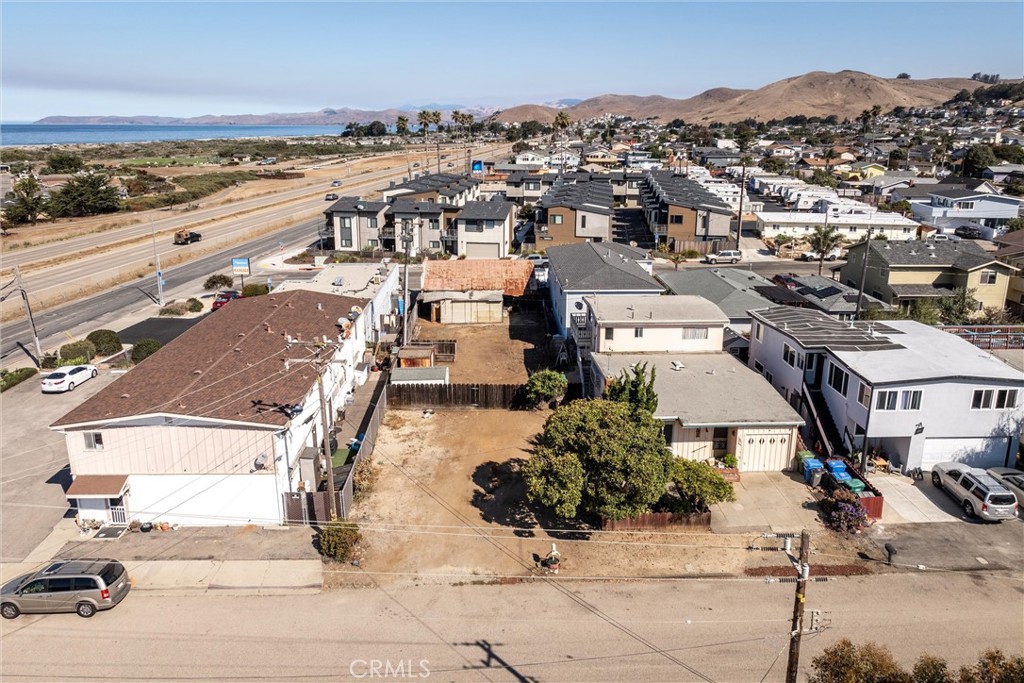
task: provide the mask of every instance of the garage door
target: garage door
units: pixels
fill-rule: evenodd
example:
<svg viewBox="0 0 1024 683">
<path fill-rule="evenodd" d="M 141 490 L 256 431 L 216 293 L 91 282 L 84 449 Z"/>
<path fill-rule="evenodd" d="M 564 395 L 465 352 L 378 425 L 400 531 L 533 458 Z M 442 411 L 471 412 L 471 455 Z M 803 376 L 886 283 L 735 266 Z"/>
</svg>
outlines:
<svg viewBox="0 0 1024 683">
<path fill-rule="evenodd" d="M 930 470 L 934 464 L 947 461 L 960 462 L 975 467 L 985 468 L 1003 466 L 1006 456 L 1007 440 L 1004 436 L 994 438 L 969 439 L 957 438 L 928 438 L 925 442 L 921 465 L 922 470 Z"/>
<path fill-rule="evenodd" d="M 737 437 L 740 442 L 737 449 L 738 468 L 741 472 L 764 471 L 781 471 L 790 467 L 793 450 L 792 429 L 765 429 L 763 430 L 742 430 Z"/>
<path fill-rule="evenodd" d="M 466 258 L 495 259 L 500 258 L 500 245 L 496 243 L 476 243 L 468 242 L 466 245 Z"/>
<path fill-rule="evenodd" d="M 502 322 L 502 303 L 463 301 L 452 301 L 450 307 L 451 317 L 443 322 L 457 324 Z"/>
</svg>

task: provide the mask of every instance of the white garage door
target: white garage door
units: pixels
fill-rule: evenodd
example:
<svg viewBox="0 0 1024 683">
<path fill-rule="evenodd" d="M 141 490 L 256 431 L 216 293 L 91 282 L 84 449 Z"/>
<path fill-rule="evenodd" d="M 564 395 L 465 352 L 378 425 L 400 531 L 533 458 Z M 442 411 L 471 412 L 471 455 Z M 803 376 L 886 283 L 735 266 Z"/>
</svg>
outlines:
<svg viewBox="0 0 1024 683">
<path fill-rule="evenodd" d="M 467 301 L 452 301 L 450 307 L 451 317 L 442 322 L 457 324 L 502 322 L 502 303 Z"/>
<path fill-rule="evenodd" d="M 985 468 L 1003 466 L 1006 457 L 1007 441 L 1003 436 L 996 438 L 967 439 L 959 438 L 928 438 L 925 442 L 921 465 L 921 469 L 926 471 L 931 469 L 934 464 L 947 461 L 960 462 L 975 467 Z"/>
<path fill-rule="evenodd" d="M 466 245 L 466 258 L 493 259 L 500 258 L 500 245 L 496 243 L 476 243 L 468 242 Z"/>
<path fill-rule="evenodd" d="M 743 430 L 736 436 L 740 442 L 737 447 L 738 455 L 738 468 L 740 472 L 765 471 L 781 471 L 790 467 L 791 456 L 794 451 L 792 429 L 763 429 L 761 430 Z"/>
</svg>

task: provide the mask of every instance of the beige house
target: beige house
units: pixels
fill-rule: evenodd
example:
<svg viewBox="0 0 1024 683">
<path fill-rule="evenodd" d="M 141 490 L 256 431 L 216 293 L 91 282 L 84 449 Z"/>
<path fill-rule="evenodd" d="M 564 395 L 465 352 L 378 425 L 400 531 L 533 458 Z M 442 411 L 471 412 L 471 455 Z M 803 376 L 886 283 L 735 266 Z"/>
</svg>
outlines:
<svg viewBox="0 0 1024 683">
<path fill-rule="evenodd" d="M 581 182 L 558 181 L 537 203 L 535 237 L 537 250 L 542 251 L 555 246 L 585 242 L 599 242 L 612 240 L 612 220 L 614 200 L 611 186 L 606 182 L 589 180 Z"/>
<path fill-rule="evenodd" d="M 992 254 L 995 258 L 1018 269 L 1010 276 L 1006 297 L 1008 308 L 1018 316 L 1024 315 L 1024 231 L 1017 231 L 999 236 L 993 240 L 1000 248 Z"/>
<path fill-rule="evenodd" d="M 712 463 L 722 461 L 727 454 L 736 455 L 739 471 L 779 471 L 793 466 L 798 430 L 805 420 L 760 376 L 722 348 L 727 316 L 715 305 L 700 296 L 599 296 L 584 297 L 587 314 L 587 333 L 580 338 L 581 367 L 590 379 L 584 383 L 592 396 L 600 396 L 616 378 L 642 364 L 654 371 L 658 405 L 654 416 L 664 423 L 664 435 L 674 455 Z"/>
<path fill-rule="evenodd" d="M 937 298 L 951 294 L 957 288 L 973 289 L 975 298 L 985 307 L 1005 308 L 1010 278 L 1018 270 L 1013 266 L 999 261 L 972 241 L 964 240 L 958 241 L 900 242 L 889 240 L 872 240 L 849 247 L 848 259 L 839 271 L 841 282 L 860 289 L 864 272 L 863 289 L 865 293 L 892 305 L 907 306 L 918 299 Z"/>
</svg>

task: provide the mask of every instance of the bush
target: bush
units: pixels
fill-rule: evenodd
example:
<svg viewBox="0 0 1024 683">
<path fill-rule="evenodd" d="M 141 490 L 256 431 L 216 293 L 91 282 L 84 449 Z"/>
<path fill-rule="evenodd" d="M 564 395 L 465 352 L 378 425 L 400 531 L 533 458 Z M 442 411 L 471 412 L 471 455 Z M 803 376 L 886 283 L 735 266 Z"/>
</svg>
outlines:
<svg viewBox="0 0 1024 683">
<path fill-rule="evenodd" d="M 334 518 L 320 529 L 318 536 L 318 549 L 322 556 L 341 562 L 347 562 L 353 558 L 356 546 L 361 538 L 358 525 Z"/>
<path fill-rule="evenodd" d="M 269 287 L 265 284 L 249 284 L 244 287 L 242 291 L 242 297 L 252 297 L 266 295 L 269 293 Z"/>
<path fill-rule="evenodd" d="M 139 363 L 155 353 L 162 347 L 161 343 L 155 339 L 147 338 L 137 341 L 132 349 L 131 358 L 134 363 Z"/>
<path fill-rule="evenodd" d="M 62 346 L 59 351 L 59 355 L 61 359 L 73 359 L 84 358 L 86 363 L 94 357 L 95 357 L 97 349 L 93 343 L 87 339 L 69 343 Z"/>
<path fill-rule="evenodd" d="M 688 249 L 682 252 L 682 256 L 686 259 L 698 259 L 702 258 L 702 254 L 698 251 L 693 249 Z"/>
<path fill-rule="evenodd" d="M 188 311 L 194 313 L 201 312 L 203 309 L 203 303 L 198 299 L 193 297 L 187 300 L 186 305 Z"/>
<path fill-rule="evenodd" d="M 118 335 L 115 331 L 107 329 L 99 329 L 92 332 L 87 335 L 86 340 L 90 342 L 95 346 L 96 352 L 99 356 L 108 356 L 122 351 L 122 343 Z"/>
<path fill-rule="evenodd" d="M 361 500 L 372 492 L 380 475 L 380 468 L 372 462 L 371 457 L 363 457 L 355 467 L 353 478 L 354 500 Z"/>
<path fill-rule="evenodd" d="M 233 277 L 225 274 L 213 274 L 207 278 L 203 285 L 203 289 L 208 291 L 222 289 L 230 289 L 233 285 Z"/>
<path fill-rule="evenodd" d="M 553 370 L 542 370 L 530 376 L 526 386 L 527 397 L 530 402 L 536 405 L 549 401 L 558 396 L 564 395 L 568 387 L 568 381 L 564 374 Z"/>
<path fill-rule="evenodd" d="M 187 312 L 188 308 L 187 304 L 182 302 L 173 302 L 165 306 L 159 310 L 158 315 L 161 316 L 182 316 Z"/>
<path fill-rule="evenodd" d="M 821 501 L 820 505 L 825 526 L 831 530 L 848 533 L 852 533 L 866 525 L 867 519 L 866 511 L 855 494 L 850 490 L 840 485 L 827 497 Z"/>
<path fill-rule="evenodd" d="M 44 354 L 40 361 L 40 367 L 43 369 L 54 369 L 58 367 L 59 360 L 57 354 L 50 353 Z"/>
<path fill-rule="evenodd" d="M 18 368 L 12 371 L 4 370 L 0 371 L 0 392 L 5 391 L 17 385 L 36 374 L 37 370 L 31 367 L 25 367 L 23 368 Z"/>
</svg>

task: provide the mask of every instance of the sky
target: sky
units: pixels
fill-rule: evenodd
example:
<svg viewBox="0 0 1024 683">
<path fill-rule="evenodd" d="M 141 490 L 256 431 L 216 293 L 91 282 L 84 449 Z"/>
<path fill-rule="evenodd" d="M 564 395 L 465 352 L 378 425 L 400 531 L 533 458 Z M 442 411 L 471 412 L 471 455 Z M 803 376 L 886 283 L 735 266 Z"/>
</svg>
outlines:
<svg viewBox="0 0 1024 683">
<path fill-rule="evenodd" d="M 427 2 L 51 2 L 4 0 L 0 5 L 0 121 L 33 121 L 46 116 L 151 115 L 180 117 L 317 111 L 324 108 L 380 109 L 432 103 L 503 107 L 612 93 L 686 98 L 715 87 L 754 88 L 812 71 L 854 70 L 891 78 L 904 71 L 914 78 L 967 77 L 976 72 L 1001 74 L 1005 78 L 1024 77 L 1024 3 L 1017 0 L 1002 2 L 730 2 Z"/>
</svg>

